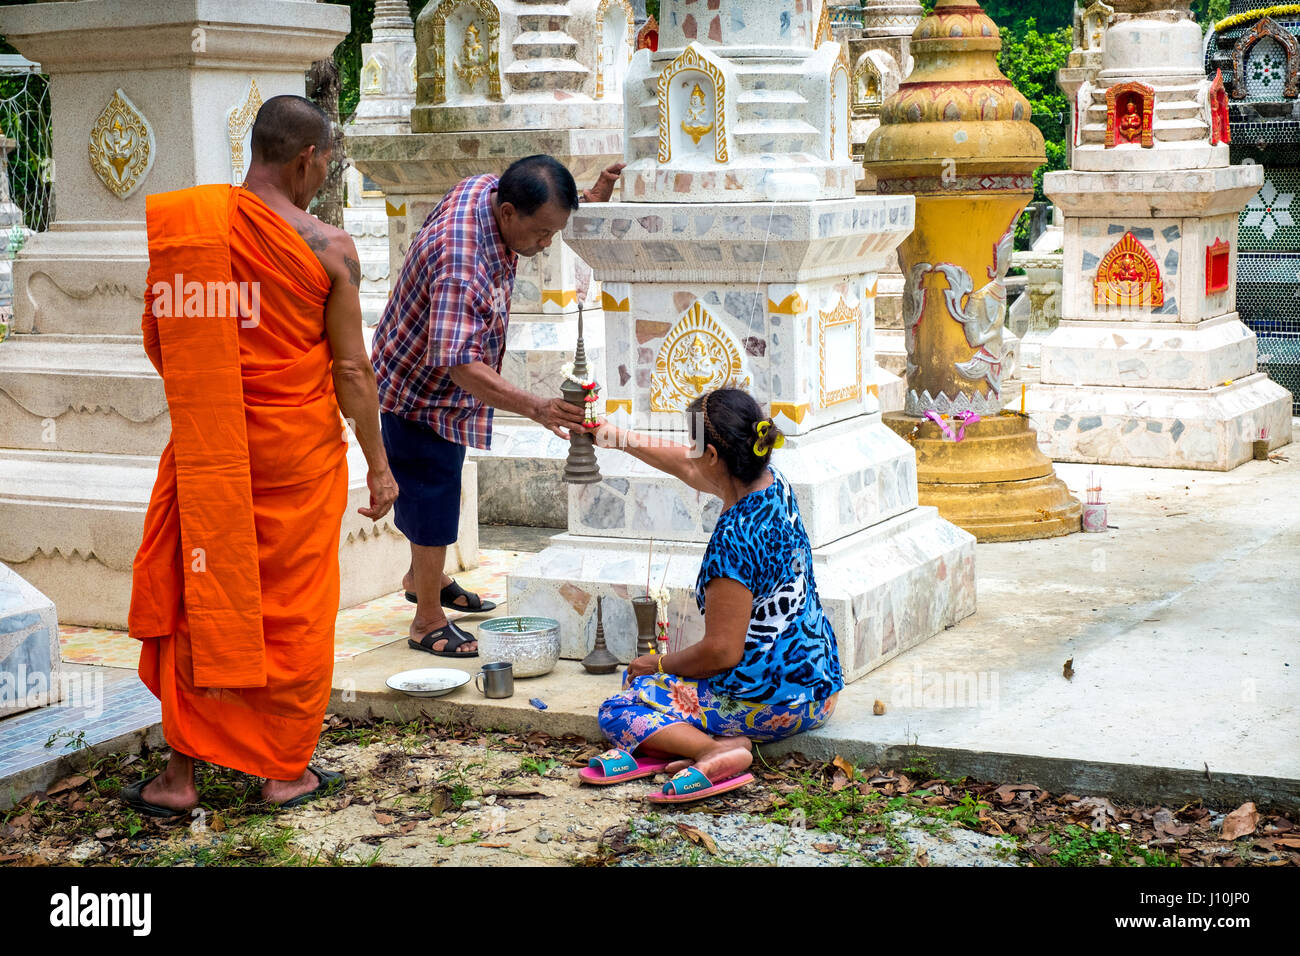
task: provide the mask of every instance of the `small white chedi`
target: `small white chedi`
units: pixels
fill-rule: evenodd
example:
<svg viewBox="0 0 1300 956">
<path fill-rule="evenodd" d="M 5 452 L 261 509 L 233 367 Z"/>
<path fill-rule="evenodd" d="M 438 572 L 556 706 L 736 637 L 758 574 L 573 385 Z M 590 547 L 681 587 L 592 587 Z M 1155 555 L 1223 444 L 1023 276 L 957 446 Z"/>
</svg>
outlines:
<svg viewBox="0 0 1300 956">
<path fill-rule="evenodd" d="M 849 66 L 816 5 L 797 0 L 729 4 L 723 13 L 704 3 L 666 0 L 661 9 L 659 48 L 635 53 L 626 83 L 627 160 L 620 201 L 584 207 L 574 215 L 565 238 L 601 279 L 606 329 L 602 406 L 610 421 L 687 444 L 683 411 L 701 393 L 724 385 L 746 388 L 790 436 L 773 461 L 793 485 L 812 545 L 818 588 L 837 635 L 846 678 L 853 679 L 974 611 L 973 538 L 918 504 L 914 450 L 882 423 L 873 381 L 873 316 L 877 274 L 915 223 L 911 196 L 861 197 L 854 193 L 861 170 L 849 153 Z M 516 610 L 560 621 L 563 657 L 583 658 L 594 640 L 596 596 L 603 596 L 608 648 L 625 661 L 632 656 L 636 631 L 630 599 L 662 584 L 669 590 L 669 630 L 674 649 L 702 638 L 703 622 L 694 605 L 693 588 L 704 546 L 719 517 L 721 502 L 643 465 L 619 450 L 600 450 L 601 482 L 569 488 L 568 532 L 509 576 L 509 599 Z"/>
<path fill-rule="evenodd" d="M 1041 345 L 1041 385 L 1029 389 L 1029 409 L 1047 453 L 1057 460 L 1228 470 L 1251 458 L 1253 441 L 1266 436 L 1272 448 L 1291 441 L 1290 393 L 1256 370 L 1256 339 L 1235 312 L 1238 214 L 1263 181 L 1260 166 L 1229 166 L 1226 97 L 1221 80 L 1207 81 L 1202 68 L 1201 29 L 1188 15 L 1189 0 L 1112 0 L 1113 14 L 1101 40 L 1099 70 L 1076 88 L 1072 170 L 1047 173 L 1043 188 L 1065 215 L 1063 305 L 1060 325 Z M 1098 25 L 1110 14 L 1096 8 Z"/>
<path fill-rule="evenodd" d="M 170 428 L 164 389 L 142 347 L 141 319 L 148 255 L 145 216 L 146 195 L 206 183 L 241 182 L 249 160 L 247 139 L 260 99 L 286 93 L 303 95 L 305 69 L 330 52 L 348 31 L 348 13 L 342 6 L 271 0 L 235 6 L 215 0 L 147 5 L 129 0 L 88 1 L 0 7 L 0 34 L 50 75 L 54 161 L 58 172 L 56 217 L 50 229 L 30 237 L 14 264 L 14 335 L 0 349 L 0 559 L 56 602 L 62 623 L 125 628 L 133 560 L 141 539 L 145 511 Z M 368 501 L 364 460 L 355 444 L 349 453 L 349 499 L 340 539 L 341 605 L 355 604 L 393 590 L 393 567 L 406 564 L 406 542 L 387 518 L 375 524 L 355 512 Z M 152 57 L 149 70 L 140 70 L 143 49 Z"/>
<path fill-rule="evenodd" d="M 559 0 L 543 4 L 524 0 L 430 0 L 415 21 L 415 98 L 408 129 L 373 123 L 360 114 L 348 131 L 348 151 L 355 165 L 386 194 L 391 272 L 395 280 L 413 237 L 442 196 L 466 176 L 502 172 L 515 159 L 536 153 L 550 154 L 570 168 L 580 189 L 591 186 L 602 169 L 622 158 L 622 81 L 632 54 L 634 11 L 628 0 Z M 598 358 L 604 345 L 598 289 L 588 269 L 561 240 L 518 265 L 501 374 L 512 384 L 536 395 L 556 393 L 575 346 L 577 306 L 583 294 L 587 354 Z M 565 501 L 556 488 L 568 446 L 547 430 L 515 415 L 499 414 L 494 417 L 493 449 L 470 454 L 479 469 L 480 515 L 484 522 L 555 526 L 564 522 Z M 363 63 L 362 84 L 374 76 L 386 90 L 394 66 L 377 59 Z"/>
</svg>

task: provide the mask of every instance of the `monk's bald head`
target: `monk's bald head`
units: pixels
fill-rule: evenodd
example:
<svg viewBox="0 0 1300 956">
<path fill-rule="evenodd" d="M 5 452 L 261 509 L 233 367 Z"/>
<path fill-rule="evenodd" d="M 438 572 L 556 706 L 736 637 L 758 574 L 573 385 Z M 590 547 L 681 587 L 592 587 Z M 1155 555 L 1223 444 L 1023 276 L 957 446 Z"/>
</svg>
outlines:
<svg viewBox="0 0 1300 956">
<path fill-rule="evenodd" d="M 283 166 L 298 157 L 306 147 L 315 146 L 320 153 L 329 150 L 333 143 L 331 123 L 327 114 L 306 98 L 293 95 L 279 95 L 267 100 L 259 110 L 252 129 L 251 141 L 253 161 L 272 166 Z"/>
</svg>

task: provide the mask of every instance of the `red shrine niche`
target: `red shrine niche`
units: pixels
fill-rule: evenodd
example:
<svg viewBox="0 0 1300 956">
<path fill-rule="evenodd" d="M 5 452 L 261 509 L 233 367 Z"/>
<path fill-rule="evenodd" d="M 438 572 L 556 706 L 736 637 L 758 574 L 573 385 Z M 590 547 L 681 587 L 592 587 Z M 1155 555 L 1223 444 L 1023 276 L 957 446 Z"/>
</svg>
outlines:
<svg viewBox="0 0 1300 956">
<path fill-rule="evenodd" d="M 648 49 L 656 53 L 658 45 L 658 25 L 655 16 L 650 16 L 638 32 L 635 38 L 635 50 Z"/>
<path fill-rule="evenodd" d="M 1109 87 L 1106 92 L 1107 110 L 1107 121 L 1105 147 L 1110 148 L 1120 145 L 1139 145 L 1144 148 L 1153 148 L 1153 135 L 1152 128 L 1154 101 L 1154 89 L 1135 81 Z"/>
<path fill-rule="evenodd" d="M 1205 291 L 1207 295 L 1218 293 L 1228 290 L 1229 280 L 1230 243 L 1216 238 L 1215 243 L 1206 247 L 1206 278 Z"/>
<path fill-rule="evenodd" d="M 1163 285 L 1157 264 L 1151 253 L 1128 231 L 1100 262 L 1094 284 L 1094 305 L 1146 306 L 1155 307 L 1163 305 Z"/>
<path fill-rule="evenodd" d="M 1231 143 L 1228 96 L 1225 89 L 1221 69 L 1217 69 L 1208 94 L 1211 125 L 1211 133 L 1210 142 L 1212 146 L 1221 143 Z"/>
</svg>

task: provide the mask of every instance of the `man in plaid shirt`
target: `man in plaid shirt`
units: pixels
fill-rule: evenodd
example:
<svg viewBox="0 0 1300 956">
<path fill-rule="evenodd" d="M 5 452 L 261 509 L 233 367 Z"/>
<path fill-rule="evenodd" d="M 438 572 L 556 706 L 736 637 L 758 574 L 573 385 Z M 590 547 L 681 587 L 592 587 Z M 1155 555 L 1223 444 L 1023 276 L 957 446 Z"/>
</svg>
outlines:
<svg viewBox="0 0 1300 956">
<path fill-rule="evenodd" d="M 413 240 L 374 337 L 371 357 L 376 370 L 384 445 L 400 492 L 394 507 L 394 523 L 410 541 L 412 560 L 403 582 L 407 599 L 417 605 L 408 644 L 440 656 L 478 656 L 474 637 L 446 619 L 444 608 L 486 612 L 496 605 L 464 590 L 443 572 L 447 547 L 457 540 L 462 466 L 467 446 L 489 448 L 494 407 L 532 419 L 567 440 L 565 428 L 581 426 L 583 410 L 556 398 L 539 398 L 512 386 L 500 376 L 517 256 L 533 256 L 546 249 L 580 203 L 571 173 L 553 157 L 538 155 L 516 161 L 499 177 L 484 174 L 463 180 L 437 204 Z M 615 164 L 581 197 L 588 201 L 607 201 L 623 165 Z"/>
</svg>

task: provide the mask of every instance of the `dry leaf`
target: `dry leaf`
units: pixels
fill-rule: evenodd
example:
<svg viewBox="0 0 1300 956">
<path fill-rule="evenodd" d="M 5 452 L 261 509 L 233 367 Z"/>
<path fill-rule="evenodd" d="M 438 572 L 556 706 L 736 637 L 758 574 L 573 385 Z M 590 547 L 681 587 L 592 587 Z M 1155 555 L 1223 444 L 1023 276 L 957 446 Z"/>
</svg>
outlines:
<svg viewBox="0 0 1300 956">
<path fill-rule="evenodd" d="M 849 780 L 853 779 L 855 775 L 855 771 L 854 767 L 837 754 L 832 761 L 832 765 L 842 771 Z"/>
<path fill-rule="evenodd" d="M 90 778 L 82 774 L 77 774 L 62 779 L 53 784 L 47 791 L 47 796 L 54 796 L 58 794 L 73 790 L 85 784 Z"/>
<path fill-rule="evenodd" d="M 476 845 L 483 848 L 508 848 L 512 844 L 506 843 L 495 843 L 481 842 Z"/>
<path fill-rule="evenodd" d="M 835 844 L 827 843 L 813 843 L 813 848 L 819 852 L 825 854 L 835 853 L 839 848 Z"/>
<path fill-rule="evenodd" d="M 677 822 L 676 826 L 680 833 L 693 843 L 702 846 L 712 855 L 717 855 L 717 845 L 711 836 L 696 827 Z"/>
<path fill-rule="evenodd" d="M 214 813 L 212 817 L 212 821 L 209 827 L 215 832 L 221 832 L 225 830 L 226 826 L 220 814 Z"/>
<path fill-rule="evenodd" d="M 389 814 L 376 811 L 374 813 L 374 818 L 376 822 L 382 825 L 390 825 L 395 821 L 395 817 Z"/>
<path fill-rule="evenodd" d="M 1075 809 L 1088 813 L 1092 818 L 1090 825 L 1092 830 L 1096 832 L 1101 832 L 1107 829 L 1108 819 L 1118 819 L 1118 811 L 1108 799 L 1096 797 L 1087 797 L 1071 805 Z"/>
<path fill-rule="evenodd" d="M 849 778 L 841 771 L 837 770 L 834 775 L 831 786 L 832 792 L 838 792 L 846 788 L 849 784 Z"/>
<path fill-rule="evenodd" d="M 101 840 L 111 837 L 116 831 L 111 827 L 105 827 L 95 832 L 95 838 Z"/>
<path fill-rule="evenodd" d="M 1271 839 L 1275 845 L 1293 849 L 1300 849 L 1300 837 L 1292 836 L 1285 836 L 1281 837 L 1275 837 Z"/>
<path fill-rule="evenodd" d="M 1073 658 L 1069 658 L 1063 665 L 1063 677 L 1068 680 L 1071 680 L 1074 675 L 1073 662 Z"/>
<path fill-rule="evenodd" d="M 883 701 L 878 699 L 874 701 L 873 708 L 873 714 L 877 716 L 885 715 L 886 711 L 886 706 Z"/>
<path fill-rule="evenodd" d="M 408 822 L 401 824 L 400 831 L 403 835 L 408 834 L 416 827 L 417 823 L 416 821 L 408 821 Z"/>
<path fill-rule="evenodd" d="M 924 867 L 928 867 L 928 851 L 924 848 L 920 848 L 915 855 L 915 861 L 917 866 Z"/>
<path fill-rule="evenodd" d="M 1228 841 L 1232 841 L 1253 833 L 1258 825 L 1259 815 L 1253 802 L 1247 802 L 1224 818 L 1220 833 L 1221 838 Z"/>
</svg>

